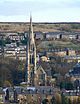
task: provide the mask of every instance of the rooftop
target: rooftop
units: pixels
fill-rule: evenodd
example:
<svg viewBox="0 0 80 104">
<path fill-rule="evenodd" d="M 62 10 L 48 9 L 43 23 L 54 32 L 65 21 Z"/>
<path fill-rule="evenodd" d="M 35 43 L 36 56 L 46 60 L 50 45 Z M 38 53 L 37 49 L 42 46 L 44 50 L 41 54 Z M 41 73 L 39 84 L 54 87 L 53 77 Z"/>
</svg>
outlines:
<svg viewBox="0 0 80 104">
<path fill-rule="evenodd" d="M 80 78 L 80 63 L 77 63 L 73 68 L 73 69 L 69 71 L 69 75 L 72 76 L 79 76 Z"/>
</svg>

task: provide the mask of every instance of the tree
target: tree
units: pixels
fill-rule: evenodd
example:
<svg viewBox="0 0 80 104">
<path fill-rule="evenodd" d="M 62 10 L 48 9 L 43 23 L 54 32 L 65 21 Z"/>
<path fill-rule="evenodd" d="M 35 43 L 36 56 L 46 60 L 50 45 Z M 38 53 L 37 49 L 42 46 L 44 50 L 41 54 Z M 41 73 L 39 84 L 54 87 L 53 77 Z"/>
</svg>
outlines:
<svg viewBox="0 0 80 104">
<path fill-rule="evenodd" d="M 77 103 L 78 104 L 80 104 L 80 96 L 78 96 Z"/>
<path fill-rule="evenodd" d="M 24 45 L 28 44 L 27 43 L 27 39 L 23 39 L 25 40 L 21 40 L 21 43 Z"/>
<path fill-rule="evenodd" d="M 70 82 L 64 82 L 64 81 L 60 83 L 60 87 L 61 89 L 64 88 L 67 90 L 69 90 L 73 89 L 73 84 Z"/>
<path fill-rule="evenodd" d="M 79 87 L 79 83 L 80 84 L 78 79 L 76 79 L 74 83 L 74 87 L 77 89 Z"/>
<path fill-rule="evenodd" d="M 62 104 L 69 104 L 69 101 L 67 97 L 62 94 L 64 93 L 61 94 Z"/>
<path fill-rule="evenodd" d="M 71 26 L 69 25 L 65 25 L 65 24 L 61 26 L 60 25 L 60 30 L 63 31 L 70 32 L 71 30 Z"/>
<path fill-rule="evenodd" d="M 44 100 L 43 98 L 42 104 L 47 104 L 48 100 L 46 97 Z"/>
<path fill-rule="evenodd" d="M 4 87 L 11 87 L 11 83 L 7 80 L 5 80 L 4 83 Z"/>
<path fill-rule="evenodd" d="M 52 103 L 50 104 L 57 104 L 56 101 L 55 97 L 53 95 L 50 102 Z"/>
<path fill-rule="evenodd" d="M 74 89 L 73 88 L 73 84 L 71 82 L 67 82 L 66 84 L 65 82 L 65 89 L 70 90 Z"/>
<path fill-rule="evenodd" d="M 70 99 L 69 97 L 68 102 L 69 100 L 69 104 L 73 104 L 72 103 Z"/>
<path fill-rule="evenodd" d="M 71 28 L 74 29 L 80 29 L 80 24 L 71 24 Z"/>
<path fill-rule="evenodd" d="M 11 42 L 10 38 L 8 36 L 5 41 L 6 44 L 10 44 Z"/>
<path fill-rule="evenodd" d="M 0 86 L 11 86 L 11 85 L 19 85 L 23 81 L 24 78 L 24 70 L 21 70 L 22 69 L 22 66 L 20 66 L 20 63 L 22 62 L 18 61 L 16 65 L 16 60 L 15 59 L 4 58 L 4 59 L 0 60 Z M 21 65 L 22 65 L 22 64 Z"/>
<path fill-rule="evenodd" d="M 13 82 L 11 81 L 12 77 L 11 79 L 11 73 L 6 64 L 2 63 L 4 64 L 0 64 L 0 86 L 3 86 L 5 82 L 6 81 Z"/>
<path fill-rule="evenodd" d="M 62 82 L 60 84 L 60 89 L 61 89 L 65 88 L 65 84 L 66 83 Z"/>
<path fill-rule="evenodd" d="M 0 46 L 5 46 L 5 42 L 2 38 L 0 41 Z"/>
</svg>

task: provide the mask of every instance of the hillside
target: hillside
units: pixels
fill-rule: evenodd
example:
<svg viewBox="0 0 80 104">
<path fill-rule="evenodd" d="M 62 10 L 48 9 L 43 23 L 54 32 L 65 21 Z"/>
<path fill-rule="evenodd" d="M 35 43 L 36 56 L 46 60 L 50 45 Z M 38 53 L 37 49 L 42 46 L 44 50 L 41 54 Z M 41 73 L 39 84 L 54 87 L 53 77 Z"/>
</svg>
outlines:
<svg viewBox="0 0 80 104">
<path fill-rule="evenodd" d="M 51 48 L 68 48 L 77 50 L 80 49 L 80 43 L 74 43 L 73 41 L 69 41 L 68 39 L 68 41 L 58 40 L 59 41 L 55 40 L 56 41 L 51 40 L 53 41 L 43 41 L 37 46 L 37 50 L 47 50 Z"/>
<path fill-rule="evenodd" d="M 80 23 L 33 23 L 34 32 L 35 31 L 47 32 L 60 31 L 79 31 L 80 33 Z M 11 31 L 22 32 L 30 30 L 29 29 L 29 24 L 27 21 L 26 23 L 22 22 L 0 22 L 0 31 Z"/>
</svg>

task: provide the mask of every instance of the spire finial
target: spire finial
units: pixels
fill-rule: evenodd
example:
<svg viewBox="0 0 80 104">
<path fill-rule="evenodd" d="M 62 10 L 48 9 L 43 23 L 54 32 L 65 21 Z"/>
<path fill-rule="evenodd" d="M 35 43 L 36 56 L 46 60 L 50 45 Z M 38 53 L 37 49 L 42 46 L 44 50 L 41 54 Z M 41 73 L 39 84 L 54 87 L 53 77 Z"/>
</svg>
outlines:
<svg viewBox="0 0 80 104">
<path fill-rule="evenodd" d="M 30 11 L 30 22 L 32 22 L 32 15 Z"/>
</svg>

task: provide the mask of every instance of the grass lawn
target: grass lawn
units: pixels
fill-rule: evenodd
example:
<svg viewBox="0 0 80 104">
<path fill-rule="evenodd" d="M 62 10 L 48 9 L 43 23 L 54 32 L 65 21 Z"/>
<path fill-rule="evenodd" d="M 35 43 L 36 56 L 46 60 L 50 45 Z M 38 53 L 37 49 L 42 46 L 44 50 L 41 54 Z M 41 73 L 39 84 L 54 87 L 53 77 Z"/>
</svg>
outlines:
<svg viewBox="0 0 80 104">
<path fill-rule="evenodd" d="M 80 49 L 80 44 L 75 44 L 70 41 L 60 41 L 54 40 L 56 41 L 52 40 L 54 41 L 43 41 L 36 47 L 39 48 L 45 49 L 54 48 L 69 48 L 76 49 Z"/>
</svg>

